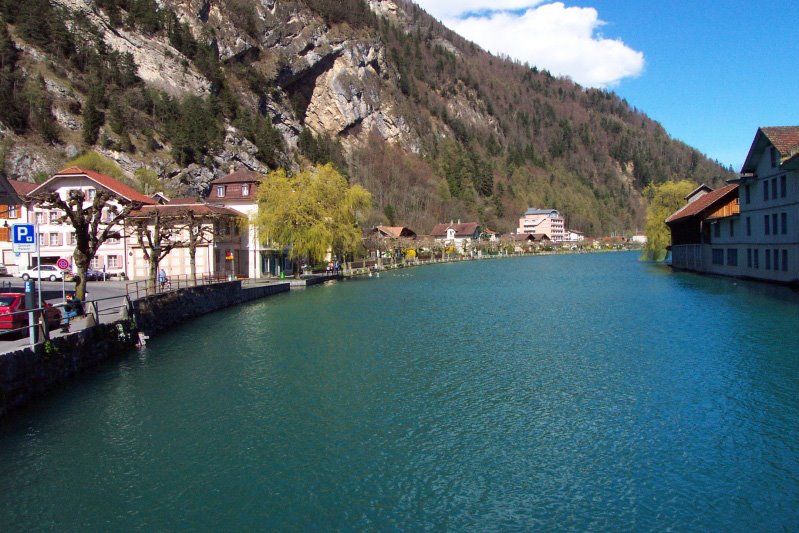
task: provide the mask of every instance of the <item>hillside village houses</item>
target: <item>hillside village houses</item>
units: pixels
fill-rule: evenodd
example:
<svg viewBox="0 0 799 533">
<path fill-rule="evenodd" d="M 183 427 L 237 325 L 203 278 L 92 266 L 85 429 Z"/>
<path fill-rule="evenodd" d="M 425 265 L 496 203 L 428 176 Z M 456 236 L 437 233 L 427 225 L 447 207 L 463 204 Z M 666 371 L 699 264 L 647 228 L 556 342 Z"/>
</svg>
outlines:
<svg viewBox="0 0 799 533">
<path fill-rule="evenodd" d="M 738 178 L 724 187 L 714 190 L 704 185 L 698 188 L 686 197 L 688 204 L 666 219 L 672 235 L 672 267 L 680 269 L 785 283 L 799 283 L 799 126 L 786 127 L 765 127 L 758 129 Z"/>
</svg>

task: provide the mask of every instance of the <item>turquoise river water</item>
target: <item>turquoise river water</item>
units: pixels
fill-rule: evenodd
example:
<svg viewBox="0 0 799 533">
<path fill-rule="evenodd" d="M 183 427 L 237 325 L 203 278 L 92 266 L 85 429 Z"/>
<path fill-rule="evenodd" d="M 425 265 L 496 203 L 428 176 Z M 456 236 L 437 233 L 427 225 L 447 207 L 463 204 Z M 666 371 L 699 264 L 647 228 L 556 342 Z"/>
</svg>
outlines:
<svg viewBox="0 0 799 533">
<path fill-rule="evenodd" d="M 795 531 L 799 529 L 799 296 L 784 288 L 674 272 L 638 261 L 635 253 L 536 257 L 430 266 L 313 288 L 210 315 L 150 341 L 146 349 L 105 365 L 0 422 L 0 527 L 3 531 L 240 530 L 301 531 L 498 531 L 559 530 Z"/>
</svg>

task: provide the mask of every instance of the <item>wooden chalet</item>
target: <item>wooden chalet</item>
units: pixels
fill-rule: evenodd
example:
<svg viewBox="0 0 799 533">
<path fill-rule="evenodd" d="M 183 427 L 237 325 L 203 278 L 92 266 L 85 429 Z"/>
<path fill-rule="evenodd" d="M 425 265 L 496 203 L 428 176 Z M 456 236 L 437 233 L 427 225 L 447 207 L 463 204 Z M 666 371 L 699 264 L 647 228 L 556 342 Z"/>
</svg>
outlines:
<svg viewBox="0 0 799 533">
<path fill-rule="evenodd" d="M 711 228 L 721 220 L 731 217 L 736 217 L 740 214 L 738 184 L 731 184 L 715 190 L 705 185 L 699 187 L 686 196 L 687 204 L 664 221 L 670 228 L 671 238 L 672 263 L 674 267 L 695 270 L 703 265 L 701 245 L 711 243 Z"/>
</svg>

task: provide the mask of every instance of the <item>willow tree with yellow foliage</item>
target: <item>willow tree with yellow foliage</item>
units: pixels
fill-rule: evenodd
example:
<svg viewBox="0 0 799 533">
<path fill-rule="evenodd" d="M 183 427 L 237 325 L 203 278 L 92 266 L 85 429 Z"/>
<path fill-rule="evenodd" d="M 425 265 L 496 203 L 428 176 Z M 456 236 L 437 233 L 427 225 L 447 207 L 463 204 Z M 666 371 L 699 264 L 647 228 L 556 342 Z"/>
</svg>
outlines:
<svg viewBox="0 0 799 533">
<path fill-rule="evenodd" d="M 667 249 L 670 243 L 670 231 L 664 220 L 686 204 L 685 197 L 696 188 L 696 183 L 686 180 L 668 181 L 657 185 L 651 184 L 644 189 L 643 194 L 648 201 L 645 226 L 645 232 L 648 240 L 643 251 L 642 259 L 652 261 L 661 261 L 666 257 Z"/>
<path fill-rule="evenodd" d="M 352 185 L 330 164 L 322 166 L 310 167 L 290 176 L 282 168 L 269 173 L 259 186 L 258 195 L 258 211 L 255 221 L 260 234 L 273 245 L 289 247 L 289 257 L 295 264 L 295 276 L 299 276 L 299 261 L 307 260 L 312 264 L 323 259 L 331 252 L 343 257 L 353 254 L 362 244 L 362 233 L 358 225 L 358 217 L 372 206 L 371 194 L 360 185 Z"/>
</svg>

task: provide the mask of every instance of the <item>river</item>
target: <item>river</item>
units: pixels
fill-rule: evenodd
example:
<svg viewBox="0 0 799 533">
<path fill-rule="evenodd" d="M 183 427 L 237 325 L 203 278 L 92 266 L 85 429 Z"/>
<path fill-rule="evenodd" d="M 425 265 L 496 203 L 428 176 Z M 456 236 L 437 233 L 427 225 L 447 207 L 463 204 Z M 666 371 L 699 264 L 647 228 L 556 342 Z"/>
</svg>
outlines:
<svg viewBox="0 0 799 533">
<path fill-rule="evenodd" d="M 58 530 L 351 530 L 390 531 L 593 530 L 770 531 L 799 529 L 799 296 L 786 288 L 680 273 L 639 261 L 633 252 L 465 262 L 402 270 L 367 279 L 340 282 L 283 295 L 208 316 L 151 340 L 145 349 L 105 365 L 0 422 L 0 523 L 3 531 Z"/>
</svg>

